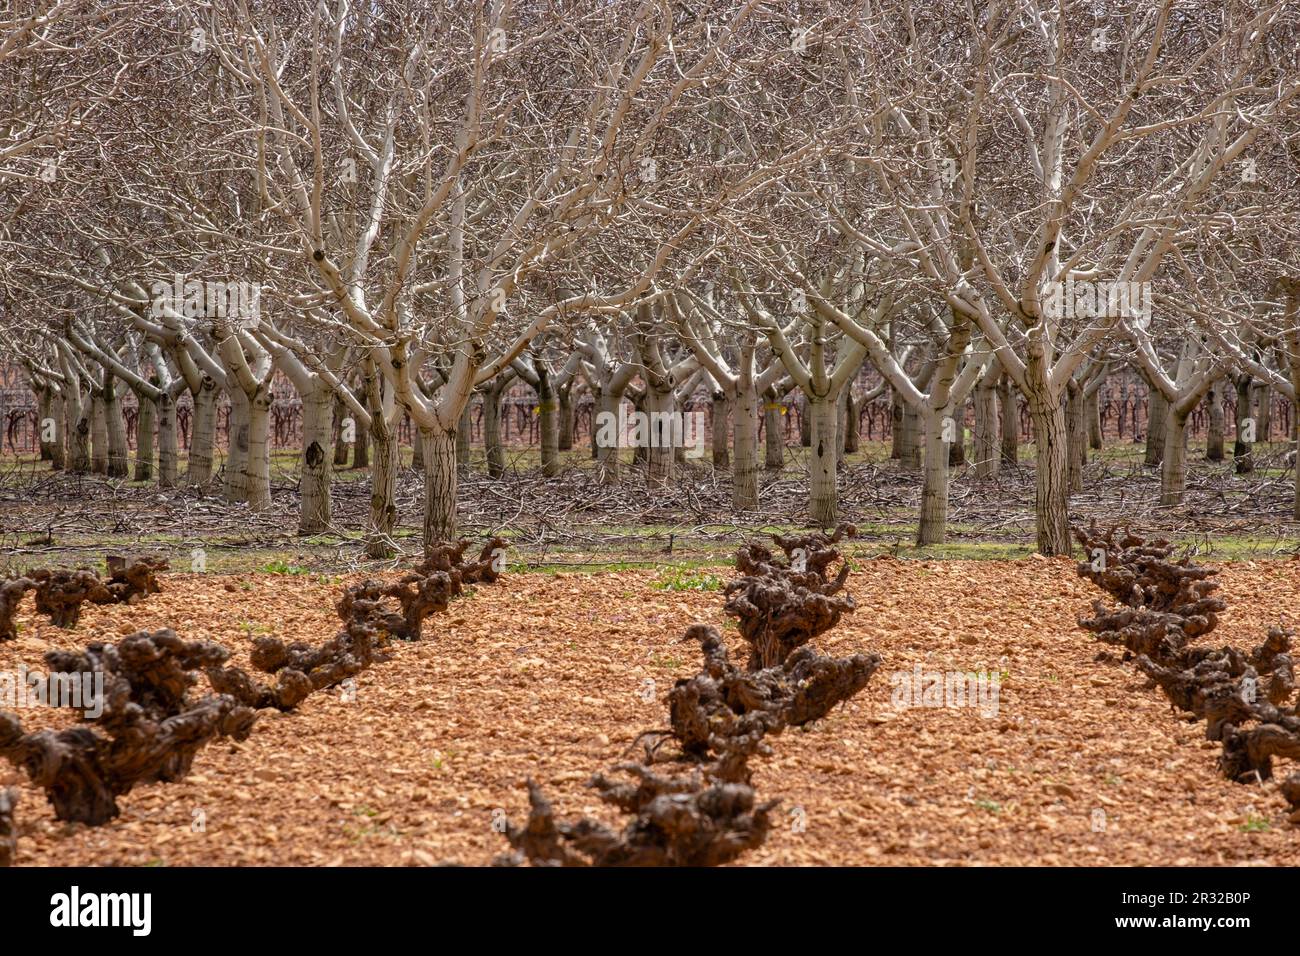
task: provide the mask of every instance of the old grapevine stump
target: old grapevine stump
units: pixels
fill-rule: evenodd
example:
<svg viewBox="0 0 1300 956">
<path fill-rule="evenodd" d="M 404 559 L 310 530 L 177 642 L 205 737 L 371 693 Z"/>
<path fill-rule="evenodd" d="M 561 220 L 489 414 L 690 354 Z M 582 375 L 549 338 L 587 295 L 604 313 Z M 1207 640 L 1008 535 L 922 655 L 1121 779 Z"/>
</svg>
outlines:
<svg viewBox="0 0 1300 956">
<path fill-rule="evenodd" d="M 1283 796 L 1288 802 L 1290 811 L 1289 821 L 1294 824 L 1300 824 L 1300 771 L 1287 777 L 1280 787 Z"/>
<path fill-rule="evenodd" d="M 669 694 L 670 734 L 682 751 L 674 773 L 656 771 L 656 748 L 648 748 L 644 764 L 622 763 L 613 768 L 613 775 L 595 774 L 590 784 L 601 800 L 632 817 L 619 831 L 587 817 L 571 822 L 558 820 L 551 804 L 534 780 L 528 780 L 530 814 L 524 826 L 506 823 L 505 834 L 514 852 L 498 862 L 515 863 L 527 858 L 537 865 L 585 866 L 720 865 L 763 843 L 771 827 L 770 816 L 779 800 L 759 802 L 751 782 L 749 758 L 770 753 L 769 737 L 820 718 L 862 689 L 881 663 L 878 655 L 831 659 L 806 646 L 797 649 L 779 666 L 750 672 L 731 664 L 721 636 L 712 628 L 698 623 L 689 629 L 684 639 L 699 641 L 705 660 L 697 676 L 679 682 Z"/>
<path fill-rule="evenodd" d="M 764 736 L 779 734 L 789 726 L 803 726 L 825 716 L 834 706 L 849 699 L 864 688 L 881 663 L 879 655 L 856 655 L 843 659 L 829 658 L 806 646 L 796 650 L 781 665 L 757 671 L 742 670 L 731 662 L 721 637 L 713 627 L 696 624 L 687 631 L 687 638 L 700 642 L 706 663 L 698 675 L 678 681 L 668 696 L 671 729 L 683 752 L 698 760 L 712 756 L 717 762 L 716 773 L 729 780 L 747 779 L 747 767 L 734 756 L 765 752 Z"/>
<path fill-rule="evenodd" d="M 97 603 L 111 603 L 113 598 L 97 574 L 93 570 L 83 568 L 74 571 L 64 570 L 38 569 L 28 572 L 27 576 L 36 583 L 36 611 L 46 615 L 55 626 L 69 629 L 75 627 L 80 617 L 82 605 L 87 600 Z"/>
<path fill-rule="evenodd" d="M 832 545 L 855 532 L 851 525 L 841 525 L 833 535 L 814 534 L 800 537 L 773 536 L 776 544 L 786 553 L 784 562 L 759 543 L 744 545 L 737 554 L 736 567 L 741 576 L 724 586 L 725 612 L 737 619 L 741 635 L 751 648 L 748 666 L 752 671 L 780 665 L 791 652 L 837 624 L 844 613 L 855 610 L 854 598 L 842 590 L 850 570 L 843 563 L 833 578 L 829 569 L 842 557 Z"/>
<path fill-rule="evenodd" d="M 300 641 L 288 644 L 277 638 L 264 636 L 255 639 L 250 659 L 254 669 L 277 677 L 275 687 L 258 681 L 239 668 L 231 667 L 210 669 L 207 674 L 214 689 L 230 694 L 250 708 L 272 707 L 290 711 L 312 692 L 337 686 L 375 663 L 389 659 L 380 649 L 387 639 L 385 632 L 374 624 L 375 610 L 366 599 L 357 597 L 366 591 L 363 586 L 348 590 L 336 609 L 344 621 L 344 627 L 331 639 L 316 647 Z"/>
<path fill-rule="evenodd" d="M 336 609 L 343 620 L 359 619 L 399 640 L 422 640 L 424 619 L 431 614 L 446 610 L 452 598 L 461 591 L 459 578 L 452 573 L 434 570 L 427 573 L 414 572 L 406 574 L 396 583 L 387 585 L 374 580 L 367 580 L 346 589 Z"/>
<path fill-rule="evenodd" d="M 615 768 L 633 775 L 634 783 L 618 783 L 598 774 L 592 783 L 603 800 L 632 815 L 632 820 L 618 832 L 599 822 L 584 818 L 574 823 L 557 820 L 552 806 L 534 780 L 527 781 L 531 811 L 524 827 L 507 826 L 506 836 L 517 853 L 537 865 L 562 866 L 717 866 L 763 843 L 771 826 L 770 816 L 779 801 L 756 802 L 753 787 L 741 784 L 707 783 L 701 773 L 683 777 L 660 777 L 642 765 L 630 764 Z"/>
<path fill-rule="evenodd" d="M 275 684 L 271 685 L 258 681 L 241 668 L 233 667 L 210 667 L 206 672 L 213 690 L 221 694 L 228 694 L 242 705 L 255 709 L 272 708 L 282 711 L 292 710 L 306 698 L 314 689 L 311 679 L 300 671 L 289 669 L 281 670 L 276 676 Z"/>
<path fill-rule="evenodd" d="M 106 556 L 106 566 L 110 576 L 104 587 L 116 602 L 123 603 L 131 603 L 138 598 L 163 591 L 157 575 L 169 567 L 168 561 L 157 556 L 143 556 L 133 559 L 115 555 Z"/>
<path fill-rule="evenodd" d="M 28 578 L 21 577 L 0 582 L 0 642 L 17 639 L 17 623 L 15 619 L 18 606 L 26 593 L 36 587 L 36 583 Z"/>
<path fill-rule="evenodd" d="M 1193 644 L 1215 629 L 1226 602 L 1211 593 L 1219 586 L 1210 579 L 1216 571 L 1198 566 L 1188 558 L 1172 561 L 1173 545 L 1161 539 L 1150 542 L 1126 530 L 1121 537 L 1116 528 L 1102 534 L 1093 523 L 1087 531 L 1075 528 L 1075 536 L 1088 552 L 1077 570 L 1121 603 L 1109 609 L 1102 601 L 1094 602 L 1094 617 L 1080 619 L 1080 626 L 1096 634 L 1099 640 L 1124 647 L 1140 669 L 1164 693 L 1174 707 L 1206 721 L 1206 739 L 1222 742 L 1219 767 L 1226 778 L 1240 782 L 1257 782 L 1273 776 L 1273 758 L 1300 759 L 1300 719 L 1294 706 L 1295 672 L 1291 649 L 1293 632 L 1283 627 L 1272 628 L 1263 642 L 1247 652 L 1230 645 L 1216 647 Z M 1300 782 L 1289 779 L 1282 792 L 1297 810 L 1291 796 L 1300 796 Z"/>
<path fill-rule="evenodd" d="M 198 679 L 197 669 L 225 660 L 226 650 L 207 642 L 185 642 L 168 629 L 151 634 L 142 632 L 124 638 L 118 645 L 91 644 L 82 652 L 52 652 L 44 659 L 52 672 L 93 674 L 103 681 L 100 716 L 83 715 L 84 724 L 67 729 L 25 732 L 17 716 L 0 711 L 0 755 L 26 771 L 35 785 L 44 789 L 60 820 L 101 825 L 119 814 L 116 798 L 129 792 L 137 783 L 178 780 L 187 775 L 198 750 L 217 737 L 248 738 L 256 715 L 228 695 L 210 695 L 194 701 L 189 692 Z"/>
<path fill-rule="evenodd" d="M 435 546 L 417 568 L 391 584 L 371 579 L 346 587 L 335 609 L 344 626 L 332 639 L 318 646 L 300 642 L 288 644 L 274 637 L 257 637 L 250 658 L 254 670 L 276 676 L 274 685 L 263 682 L 237 667 L 210 666 L 206 672 L 214 690 L 231 696 L 247 707 L 292 710 L 312 692 L 335 686 L 388 657 L 379 650 L 392 639 L 420 641 L 427 616 L 446 610 L 451 600 L 462 592 L 463 582 L 496 582 L 504 540 L 494 537 L 483 548 L 477 561 L 467 562 L 463 559 L 470 540 Z"/>
<path fill-rule="evenodd" d="M 12 865 L 17 853 L 17 829 L 13 814 L 17 804 L 19 795 L 16 789 L 0 788 L 0 867 L 6 867 Z"/>
<path fill-rule="evenodd" d="M 151 556 L 130 559 L 114 555 L 105 558 L 109 576 L 106 580 L 89 567 L 73 570 L 37 569 L 27 572 L 26 576 L 34 585 L 37 612 L 48 615 L 54 625 L 64 628 L 74 628 L 79 620 L 83 603 L 87 601 L 97 604 L 131 603 L 145 596 L 162 591 L 157 575 L 169 566 L 166 560 Z"/>
<path fill-rule="evenodd" d="M 1195 564 L 1188 558 L 1172 561 L 1174 546 L 1162 538 L 1150 543 L 1126 531 L 1117 541 L 1117 528 L 1101 534 L 1093 524 L 1087 531 L 1077 527 L 1074 534 L 1085 549 L 1085 559 L 1076 567 L 1080 576 L 1085 577 L 1119 601 L 1121 607 L 1109 609 L 1100 601 L 1093 602 L 1094 618 L 1080 620 L 1080 626 L 1096 634 L 1100 641 L 1123 647 L 1133 655 L 1144 654 L 1161 663 L 1173 663 L 1192 640 L 1212 632 L 1218 624 L 1218 614 L 1227 607 L 1223 600 L 1212 593 L 1220 586 L 1211 579 L 1218 572 Z"/>
<path fill-rule="evenodd" d="M 430 548 L 425 559 L 415 570 L 423 575 L 439 571 L 452 575 L 457 584 L 494 583 L 501 575 L 501 559 L 508 544 L 504 538 L 494 537 L 486 542 L 475 560 L 466 561 L 464 555 L 472 542 L 468 539 L 461 539 L 455 543 L 439 543 Z"/>
</svg>

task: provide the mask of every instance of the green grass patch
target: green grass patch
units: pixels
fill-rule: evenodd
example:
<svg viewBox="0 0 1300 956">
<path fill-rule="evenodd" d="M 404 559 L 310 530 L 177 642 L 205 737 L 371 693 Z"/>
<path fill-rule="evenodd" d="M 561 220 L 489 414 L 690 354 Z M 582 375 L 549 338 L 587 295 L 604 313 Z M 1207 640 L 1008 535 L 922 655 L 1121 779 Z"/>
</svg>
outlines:
<svg viewBox="0 0 1300 956">
<path fill-rule="evenodd" d="M 697 569 L 676 567 L 660 573 L 662 574 L 654 581 L 650 585 L 657 590 L 684 591 L 719 591 L 726 581 L 720 576 Z"/>
<path fill-rule="evenodd" d="M 1239 825 L 1238 829 L 1244 832 L 1265 832 L 1271 830 L 1271 825 L 1268 820 L 1253 813 L 1249 813 L 1245 822 Z"/>
<path fill-rule="evenodd" d="M 266 573 L 277 575 L 307 575 L 312 573 L 309 569 L 296 565 L 290 564 L 280 559 L 275 559 L 262 566 L 260 570 Z"/>
</svg>

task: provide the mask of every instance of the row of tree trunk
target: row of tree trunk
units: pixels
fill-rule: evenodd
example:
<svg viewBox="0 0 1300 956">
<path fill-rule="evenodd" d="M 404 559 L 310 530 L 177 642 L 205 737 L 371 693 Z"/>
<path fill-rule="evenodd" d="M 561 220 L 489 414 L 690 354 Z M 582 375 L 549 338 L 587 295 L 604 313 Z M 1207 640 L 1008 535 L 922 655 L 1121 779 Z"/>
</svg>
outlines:
<svg viewBox="0 0 1300 956">
<path fill-rule="evenodd" d="M 905 470 L 923 473 L 923 503 L 917 543 L 942 543 L 947 516 L 947 485 L 951 468 L 972 462 L 977 480 L 995 479 L 1002 465 L 1017 463 L 1020 447 L 1018 392 L 995 368 L 980 378 L 971 393 L 974 426 L 967 434 L 963 404 L 947 424 L 894 397 L 891 457 Z M 347 466 L 372 469 L 372 539 L 389 541 L 397 519 L 393 498 L 399 450 L 389 414 L 373 415 L 370 428 L 353 428 L 346 405 L 325 387 L 303 396 L 302 533 L 316 533 L 330 527 L 330 484 L 333 468 Z M 90 471 L 124 479 L 132 469 L 118 382 L 107 374 L 100 389 L 38 390 L 41 457 L 72 472 Z M 784 406 L 774 388 L 760 396 L 742 388 L 735 396 L 714 393 L 711 459 L 715 468 L 732 472 L 737 507 L 758 508 L 758 474 L 784 466 Z M 222 489 L 228 499 L 262 507 L 269 502 L 269 388 L 249 396 L 241 389 L 231 389 L 231 431 Z M 859 406 L 847 387 L 833 401 L 802 398 L 802 443 L 815 452 L 810 471 L 810 507 L 834 514 L 835 465 L 859 448 Z M 1206 458 L 1221 461 L 1225 454 L 1224 390 L 1230 386 L 1237 394 L 1233 457 L 1239 474 L 1253 471 L 1252 441 L 1270 433 L 1268 388 L 1243 375 L 1215 381 L 1206 394 L 1209 416 Z M 140 395 L 133 479 L 171 487 L 181 484 L 175 401 L 171 394 Z M 1080 491 L 1088 450 L 1101 448 L 1098 388 L 1072 384 L 1063 410 L 1064 432 L 1052 453 L 1063 456 L 1069 493 Z M 1175 414 L 1159 389 L 1150 389 L 1145 463 L 1162 469 L 1162 497 L 1185 482 L 1187 414 Z M 470 419 L 468 408 L 455 432 L 445 436 L 423 431 L 414 443 L 413 465 L 432 478 L 454 512 L 456 480 L 469 465 Z M 543 375 L 536 386 L 544 473 L 559 473 L 559 453 L 573 448 L 575 425 L 573 383 L 554 390 Z M 209 378 L 196 394 L 186 484 L 206 487 L 214 476 L 217 393 Z M 502 400 L 516 376 L 508 371 L 479 389 L 483 404 L 484 447 L 489 475 L 500 476 L 507 467 L 501 432 Z M 662 447 L 636 450 L 659 482 L 671 481 L 685 449 Z M 671 389 L 644 388 L 630 396 L 638 410 L 663 414 L 677 411 Z M 592 455 L 603 463 L 606 480 L 617 480 L 616 449 L 596 447 L 594 427 Z M 595 411 L 615 414 L 628 391 L 597 393 Z M 765 436 L 762 467 L 759 463 L 760 422 Z"/>
</svg>

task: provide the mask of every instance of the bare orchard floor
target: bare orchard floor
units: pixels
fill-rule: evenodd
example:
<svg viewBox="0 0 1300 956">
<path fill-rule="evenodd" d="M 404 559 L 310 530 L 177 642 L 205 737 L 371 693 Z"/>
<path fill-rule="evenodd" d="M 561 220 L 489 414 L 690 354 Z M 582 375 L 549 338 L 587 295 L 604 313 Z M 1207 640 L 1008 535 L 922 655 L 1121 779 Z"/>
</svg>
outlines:
<svg viewBox="0 0 1300 956">
<path fill-rule="evenodd" d="M 1128 664 L 1095 662 L 1100 647 L 1074 623 L 1097 594 L 1067 560 L 905 561 L 858 560 L 848 583 L 859 609 L 820 641 L 834 655 L 875 650 L 886 662 L 863 693 L 809 732 L 791 732 L 755 772 L 759 794 L 782 798 L 778 828 L 763 848 L 743 858 L 747 864 L 1060 864 L 1300 864 L 1300 835 L 1288 822 L 1276 782 L 1244 787 L 1219 778 L 1214 767 L 1217 745 L 1202 740 L 1203 725 L 1183 721 Z M 245 744 L 208 747 L 183 783 L 144 786 L 121 799 L 122 816 L 103 828 L 59 824 L 39 792 L 5 766 L 0 782 L 19 785 L 19 865 L 486 864 L 505 848 L 493 820 L 526 812 L 525 776 L 540 780 L 565 814 L 607 815 L 584 785 L 591 773 L 619 762 L 640 731 L 665 725 L 664 692 L 697 669 L 696 648 L 677 641 L 692 621 L 725 626 L 716 582 L 730 573 L 720 566 L 687 578 L 664 571 L 512 575 L 493 587 L 479 587 L 426 626 L 427 642 L 395 646 L 392 660 L 360 674 L 354 702 L 335 692 L 312 695 L 294 715 L 266 712 Z M 76 631 L 59 631 L 24 608 L 18 640 L 0 646 L 0 670 L 38 666 L 44 652 L 163 626 L 230 646 L 242 666 L 258 633 L 316 642 L 333 632 L 338 577 L 249 574 L 166 575 L 164 592 L 136 606 L 87 607 Z M 1246 647 L 1295 610 L 1300 592 L 1300 561 L 1230 563 L 1222 574 L 1229 609 L 1216 637 Z M 1001 673 L 997 713 L 983 717 L 979 709 L 896 706 L 891 675 L 921 670 Z M 54 724 L 61 714 L 25 709 L 24 722 Z"/>
<path fill-rule="evenodd" d="M 367 469 L 339 469 L 333 484 L 333 522 L 324 533 L 297 536 L 299 498 L 296 458 L 280 455 L 273 463 L 271 508 L 258 512 L 222 500 L 219 487 L 162 489 L 150 484 L 52 472 L 46 462 L 0 457 L 0 569 L 98 559 L 105 549 L 150 550 L 170 558 L 175 568 L 189 567 L 191 551 L 202 547 L 208 571 L 246 571 L 291 565 L 330 572 L 363 569 L 361 539 L 371 503 Z M 566 453 L 562 473 L 550 479 L 541 475 L 535 451 L 511 451 L 502 477 L 487 476 L 478 449 L 459 485 L 458 512 L 463 534 L 502 534 L 512 543 L 512 563 L 532 568 L 636 566 L 729 558 L 741 538 L 759 532 L 800 528 L 807 524 L 806 450 L 792 446 L 785 468 L 762 473 L 759 511 L 733 510 L 729 474 L 692 460 L 669 489 L 649 485 L 643 470 L 628 462 L 617 486 L 599 483 L 586 452 Z M 1088 463 L 1070 509 L 1074 521 L 1130 519 L 1140 531 L 1164 533 L 1214 559 L 1287 555 L 1300 552 L 1300 524 L 1293 519 L 1293 475 L 1286 444 L 1255 445 L 1253 474 L 1237 475 L 1232 461 L 1205 462 L 1201 448 L 1191 451 L 1186 500 L 1177 507 L 1159 507 L 1159 473 L 1141 464 L 1142 445 L 1114 442 Z M 920 498 L 920 476 L 888 458 L 887 445 L 865 442 L 862 451 L 848 457 L 839 479 L 840 517 L 858 525 L 855 556 L 884 552 L 906 557 L 1019 558 L 1035 548 L 1033 447 L 1022 446 L 1022 461 L 992 479 L 978 479 L 970 464 L 953 468 L 947 544 L 913 549 Z M 422 475 L 406 467 L 399 474 L 395 501 L 400 516 L 393 543 L 397 554 L 413 555 L 421 545 Z"/>
</svg>

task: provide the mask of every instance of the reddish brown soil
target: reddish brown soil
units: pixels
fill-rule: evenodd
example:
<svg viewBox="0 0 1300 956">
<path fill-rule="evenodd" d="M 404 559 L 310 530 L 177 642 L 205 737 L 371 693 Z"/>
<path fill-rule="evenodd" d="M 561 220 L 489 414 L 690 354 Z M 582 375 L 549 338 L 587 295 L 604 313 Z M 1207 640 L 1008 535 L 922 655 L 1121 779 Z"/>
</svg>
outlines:
<svg viewBox="0 0 1300 956">
<path fill-rule="evenodd" d="M 1074 624 L 1096 593 L 1064 559 L 1014 562 L 863 562 L 849 580 L 860 610 L 818 643 L 829 652 L 879 651 L 886 663 L 861 696 L 810 732 L 790 732 L 774 740 L 774 757 L 755 761 L 760 797 L 781 796 L 781 828 L 744 862 L 752 864 L 1300 864 L 1300 834 L 1288 824 L 1276 782 L 1247 787 L 1222 780 L 1213 766 L 1218 745 L 1202 740 L 1203 726 L 1181 720 L 1130 665 L 1095 663 L 1099 647 Z M 505 848 L 492 816 L 525 812 L 524 776 L 538 777 L 564 813 L 606 814 L 583 785 L 590 773 L 617 761 L 639 731 L 665 725 L 664 692 L 696 668 L 696 648 L 676 641 L 693 620 L 724 624 L 719 593 L 657 591 L 653 571 L 576 576 L 516 575 L 475 592 L 426 625 L 426 643 L 395 646 L 394 659 L 359 676 L 356 702 L 344 702 L 338 690 L 313 695 L 294 715 L 265 712 L 249 741 L 202 750 L 186 782 L 142 787 L 121 799 L 122 817 L 102 828 L 58 824 L 40 792 L 4 765 L 0 781 L 21 786 L 19 865 L 306 865 L 485 864 Z M 46 650 L 163 626 L 230 646 L 240 664 L 258 632 L 318 642 L 332 633 L 339 583 L 289 575 L 166 575 L 164 592 L 137 606 L 88 607 L 76 631 L 59 631 L 24 608 L 20 639 L 0 647 L 0 670 L 39 666 Z M 1222 577 L 1229 610 L 1217 636 L 1247 647 L 1298 607 L 1300 561 L 1226 565 Z M 894 709 L 889 675 L 920 665 L 938 671 L 1005 671 L 996 717 L 971 709 Z M 62 715 L 26 709 L 27 725 L 54 724 Z"/>
</svg>

